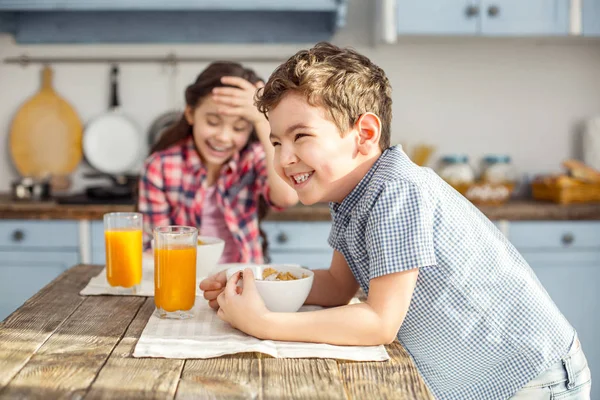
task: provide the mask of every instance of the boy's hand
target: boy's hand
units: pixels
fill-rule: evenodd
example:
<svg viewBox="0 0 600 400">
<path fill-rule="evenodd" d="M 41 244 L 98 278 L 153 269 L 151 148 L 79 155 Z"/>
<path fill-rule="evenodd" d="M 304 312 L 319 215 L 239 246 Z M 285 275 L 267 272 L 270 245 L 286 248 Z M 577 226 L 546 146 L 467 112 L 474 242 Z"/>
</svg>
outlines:
<svg viewBox="0 0 600 400">
<path fill-rule="evenodd" d="M 263 320 L 269 312 L 265 305 L 256 288 L 253 273 L 251 269 L 247 268 L 243 271 L 243 291 L 237 285 L 238 281 L 242 278 L 242 273 L 237 273 L 232 276 L 227 283 L 225 290 L 219 295 L 217 299 L 219 307 L 217 315 L 222 320 L 227 322 L 235 328 L 248 334 L 259 337 L 259 330 L 264 324 Z"/>
<path fill-rule="evenodd" d="M 257 90 L 265 85 L 260 81 L 254 84 L 241 77 L 229 76 L 221 77 L 222 84 L 230 85 L 236 87 L 217 87 L 212 90 L 212 98 L 219 105 L 218 112 L 225 115 L 230 115 L 242 117 L 255 125 L 261 122 L 266 122 L 266 117 L 254 106 L 254 97 Z"/>
<path fill-rule="evenodd" d="M 217 302 L 217 297 L 222 293 L 226 285 L 226 271 L 221 271 L 221 272 L 206 278 L 200 282 L 199 288 L 204 291 L 204 297 L 208 302 L 210 307 L 216 310 L 220 307 Z"/>
</svg>

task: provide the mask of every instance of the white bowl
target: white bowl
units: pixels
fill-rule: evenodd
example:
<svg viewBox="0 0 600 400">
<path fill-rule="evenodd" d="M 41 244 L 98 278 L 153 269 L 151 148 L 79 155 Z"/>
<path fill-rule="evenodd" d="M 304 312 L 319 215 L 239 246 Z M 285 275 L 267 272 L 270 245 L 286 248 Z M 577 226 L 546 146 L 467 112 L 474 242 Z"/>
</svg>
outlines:
<svg viewBox="0 0 600 400">
<path fill-rule="evenodd" d="M 198 236 L 198 240 L 204 244 L 198 244 L 197 250 L 196 267 L 196 276 L 197 280 L 201 280 L 213 273 L 217 264 L 223 253 L 225 244 L 224 240 L 216 237 Z"/>
<path fill-rule="evenodd" d="M 305 268 L 296 265 L 286 264 L 270 264 L 266 265 L 244 264 L 237 266 L 226 269 L 226 274 L 228 281 L 234 273 L 249 268 L 254 272 L 256 287 L 267 308 L 273 312 L 296 312 L 304 303 L 310 292 L 314 278 L 314 272 Z M 300 279 L 284 281 L 278 281 L 262 280 L 263 269 L 269 268 L 273 268 L 279 272 L 289 272 Z M 300 278 L 304 275 L 308 276 L 304 278 Z"/>
</svg>

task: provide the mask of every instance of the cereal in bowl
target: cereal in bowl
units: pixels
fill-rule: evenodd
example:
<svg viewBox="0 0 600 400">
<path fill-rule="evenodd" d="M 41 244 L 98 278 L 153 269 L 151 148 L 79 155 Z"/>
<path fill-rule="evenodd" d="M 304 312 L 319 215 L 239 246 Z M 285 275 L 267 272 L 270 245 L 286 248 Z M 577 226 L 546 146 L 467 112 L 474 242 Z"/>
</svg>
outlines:
<svg viewBox="0 0 600 400">
<path fill-rule="evenodd" d="M 294 275 L 290 272 L 280 272 L 273 268 L 268 267 L 263 270 L 262 277 L 263 280 L 280 281 L 296 280 L 299 279 L 308 277 L 308 275 L 304 274 L 299 278 Z"/>
</svg>

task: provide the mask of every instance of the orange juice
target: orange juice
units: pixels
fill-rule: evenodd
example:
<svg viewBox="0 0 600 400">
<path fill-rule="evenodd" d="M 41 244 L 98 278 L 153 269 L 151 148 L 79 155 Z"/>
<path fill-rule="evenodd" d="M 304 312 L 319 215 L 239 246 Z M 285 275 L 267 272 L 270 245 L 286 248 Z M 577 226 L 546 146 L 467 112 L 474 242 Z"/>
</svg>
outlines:
<svg viewBox="0 0 600 400">
<path fill-rule="evenodd" d="M 106 263 L 107 279 L 111 286 L 119 286 L 128 288 L 140 284 L 142 277 L 142 231 L 132 229 L 128 230 L 105 230 Z"/>
<path fill-rule="evenodd" d="M 190 310 L 194 306 L 196 291 L 196 247 L 186 247 L 178 247 L 162 249 L 154 249 L 155 271 L 155 305 L 162 310 L 169 312 Z"/>
</svg>

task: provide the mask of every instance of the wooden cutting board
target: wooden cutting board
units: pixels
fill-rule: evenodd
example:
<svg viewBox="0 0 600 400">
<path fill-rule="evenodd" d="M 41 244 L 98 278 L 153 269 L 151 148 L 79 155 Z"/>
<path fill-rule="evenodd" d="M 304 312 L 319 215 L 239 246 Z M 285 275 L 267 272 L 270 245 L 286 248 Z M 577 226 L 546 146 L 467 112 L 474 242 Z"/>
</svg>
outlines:
<svg viewBox="0 0 600 400">
<path fill-rule="evenodd" d="M 47 65 L 42 70 L 41 90 L 23 104 L 17 112 L 12 122 L 10 133 L 10 154 L 16 168 L 22 176 L 30 176 L 42 178 L 49 176 L 66 176 L 73 172 L 82 158 L 82 145 L 83 125 L 75 111 L 54 89 L 52 85 L 53 70 Z"/>
</svg>

